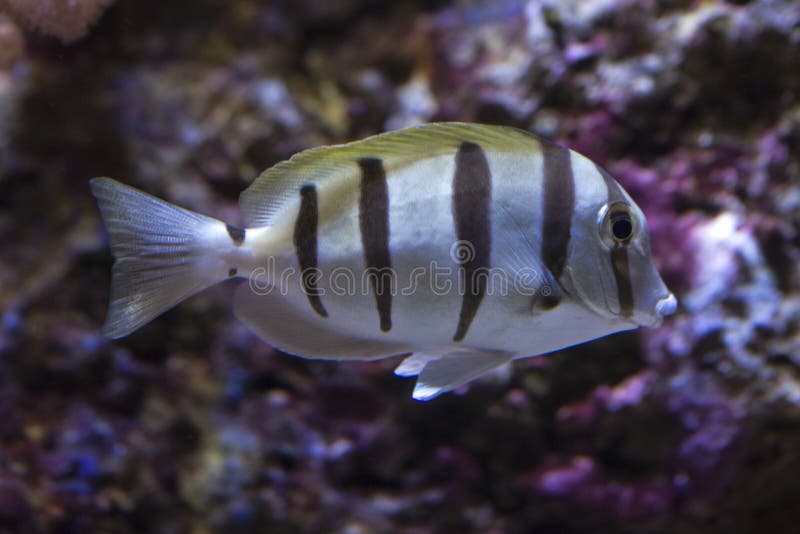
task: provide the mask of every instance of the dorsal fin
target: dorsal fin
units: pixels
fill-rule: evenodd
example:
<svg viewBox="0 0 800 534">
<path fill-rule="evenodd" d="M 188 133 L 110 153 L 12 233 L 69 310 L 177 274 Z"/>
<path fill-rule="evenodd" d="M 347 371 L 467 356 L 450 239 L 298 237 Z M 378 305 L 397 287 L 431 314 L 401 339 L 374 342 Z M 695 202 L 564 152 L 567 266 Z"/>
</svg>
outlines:
<svg viewBox="0 0 800 534">
<path fill-rule="evenodd" d="M 451 122 L 447 123 L 433 123 L 382 134 L 346 144 L 320 147 L 303 151 L 263 172 L 240 196 L 240 205 L 245 226 L 249 228 L 270 225 L 273 218 L 290 199 L 296 199 L 299 188 L 305 184 L 351 179 L 358 176 L 358 159 L 368 157 L 380 157 L 387 172 L 408 163 L 456 151 L 463 141 L 479 144 L 485 148 L 504 151 L 529 150 L 537 146 L 536 138 L 531 134 L 515 128 L 466 123 Z"/>
</svg>

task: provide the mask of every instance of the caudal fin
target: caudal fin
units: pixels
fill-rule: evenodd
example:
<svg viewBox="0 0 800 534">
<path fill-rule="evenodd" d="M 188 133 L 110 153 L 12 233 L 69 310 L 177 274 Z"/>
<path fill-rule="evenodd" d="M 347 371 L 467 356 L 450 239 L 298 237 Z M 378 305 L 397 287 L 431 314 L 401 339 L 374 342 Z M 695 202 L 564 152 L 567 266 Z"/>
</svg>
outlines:
<svg viewBox="0 0 800 534">
<path fill-rule="evenodd" d="M 110 240 L 112 253 L 115 257 L 112 274 L 109 310 L 103 332 L 107 337 L 118 338 L 126 336 L 191 295 L 226 278 L 225 270 L 219 255 L 219 243 L 229 243 L 225 224 L 221 221 L 186 210 L 108 178 L 95 178 L 90 181 L 91 189 L 97 200 Z"/>
</svg>

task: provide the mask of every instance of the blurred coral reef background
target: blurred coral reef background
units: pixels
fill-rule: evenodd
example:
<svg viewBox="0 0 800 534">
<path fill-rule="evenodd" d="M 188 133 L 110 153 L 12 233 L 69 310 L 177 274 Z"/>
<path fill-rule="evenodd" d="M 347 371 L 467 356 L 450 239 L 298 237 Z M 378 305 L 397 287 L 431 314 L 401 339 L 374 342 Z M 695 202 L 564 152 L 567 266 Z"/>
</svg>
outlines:
<svg viewBox="0 0 800 534">
<path fill-rule="evenodd" d="M 0 0 L 0 9 L 8 13 L 15 18 L 23 22 L 26 26 L 43 34 L 58 38 L 64 43 L 70 43 L 79 39 L 87 32 L 88 28 L 102 13 L 113 0 L 98 0 L 94 1 L 82 0 Z"/>
<path fill-rule="evenodd" d="M 0 513 L 0 530 L 25 532 L 516 533 L 539 532 L 796 532 L 800 517 L 800 184 L 800 3 L 789 0 L 412 0 L 176 1 L 0 0 Z M 351 140 L 381 131 L 433 120 L 462 120 L 514 125 L 557 140 L 607 166 L 643 208 L 651 224 L 656 260 L 683 308 L 660 329 L 621 334 L 545 357 L 517 362 L 512 369 L 424 405 L 409 399 L 413 382 L 392 376 L 397 361 L 341 364 L 281 356 L 238 324 L 230 311 L 231 284 L 224 284 L 185 303 L 129 338 L 111 343 L 99 335 L 106 307 L 111 259 L 87 180 L 105 174 L 200 212 L 238 223 L 237 195 L 260 171 L 304 148 Z"/>
</svg>

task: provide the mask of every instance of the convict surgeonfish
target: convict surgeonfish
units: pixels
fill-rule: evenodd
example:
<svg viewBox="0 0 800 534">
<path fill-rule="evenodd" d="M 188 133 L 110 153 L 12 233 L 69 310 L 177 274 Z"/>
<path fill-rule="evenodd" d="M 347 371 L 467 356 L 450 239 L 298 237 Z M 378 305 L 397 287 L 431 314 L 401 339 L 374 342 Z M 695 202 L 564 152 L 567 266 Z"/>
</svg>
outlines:
<svg viewBox="0 0 800 534">
<path fill-rule="evenodd" d="M 637 205 L 608 173 L 581 155 L 518 129 L 465 123 L 438 123 L 391 132 L 347 144 L 306 150 L 264 172 L 240 196 L 244 229 L 178 207 L 105 177 L 90 181 L 108 231 L 114 256 L 110 305 L 104 333 L 111 338 L 124 337 L 186 298 L 225 279 L 244 278 L 235 296 L 234 313 L 265 341 L 285 352 L 303 357 L 342 360 L 367 360 L 412 353 L 395 369 L 399 376 L 419 376 L 412 396 L 426 401 L 515 359 L 538 355 L 639 326 L 655 326 L 677 306 L 653 263 L 645 218 Z"/>
</svg>

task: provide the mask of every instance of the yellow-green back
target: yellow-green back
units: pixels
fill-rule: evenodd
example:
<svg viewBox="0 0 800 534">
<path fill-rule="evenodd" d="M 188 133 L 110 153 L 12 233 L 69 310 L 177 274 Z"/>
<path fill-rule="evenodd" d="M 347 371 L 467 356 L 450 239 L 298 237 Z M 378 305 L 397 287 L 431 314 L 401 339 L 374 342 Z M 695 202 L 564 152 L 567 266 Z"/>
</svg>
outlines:
<svg viewBox="0 0 800 534">
<path fill-rule="evenodd" d="M 451 122 L 447 123 L 432 123 L 377 135 L 346 144 L 320 147 L 303 151 L 265 171 L 240 195 L 240 205 L 245 225 L 250 228 L 270 225 L 273 218 L 289 200 L 297 198 L 297 191 L 304 184 L 324 184 L 338 181 L 357 180 L 359 175 L 357 161 L 362 158 L 380 158 L 387 173 L 410 163 L 455 152 L 462 143 L 469 142 L 480 145 L 484 150 L 506 152 L 538 150 L 540 140 L 531 134 L 515 128 L 468 123 Z"/>
</svg>

